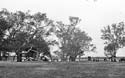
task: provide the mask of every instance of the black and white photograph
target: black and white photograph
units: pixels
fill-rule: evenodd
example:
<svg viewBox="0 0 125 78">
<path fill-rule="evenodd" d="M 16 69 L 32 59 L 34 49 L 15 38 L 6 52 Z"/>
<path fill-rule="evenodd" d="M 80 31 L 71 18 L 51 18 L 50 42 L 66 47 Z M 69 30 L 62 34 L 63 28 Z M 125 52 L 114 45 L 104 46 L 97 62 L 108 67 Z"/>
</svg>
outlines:
<svg viewBox="0 0 125 78">
<path fill-rule="evenodd" d="M 125 0 L 0 0 L 0 78 L 125 78 Z"/>
</svg>

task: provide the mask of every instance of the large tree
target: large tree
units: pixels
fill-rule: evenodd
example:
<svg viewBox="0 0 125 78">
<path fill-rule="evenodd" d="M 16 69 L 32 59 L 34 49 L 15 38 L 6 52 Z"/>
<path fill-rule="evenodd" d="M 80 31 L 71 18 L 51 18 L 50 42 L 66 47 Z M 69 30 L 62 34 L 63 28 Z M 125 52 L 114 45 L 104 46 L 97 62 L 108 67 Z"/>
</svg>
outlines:
<svg viewBox="0 0 125 78">
<path fill-rule="evenodd" d="M 6 10 L 2 10 L 0 13 L 1 13 L 1 16 L 0 17 L 4 18 L 8 23 L 12 25 L 11 28 L 10 28 L 7 30 L 6 31 L 5 39 L 3 41 L 4 45 L 3 47 L 7 49 L 9 51 L 15 51 L 17 55 L 17 61 L 21 61 L 21 54 L 22 50 L 24 50 L 26 46 L 32 46 L 32 45 L 38 48 L 39 51 L 41 46 L 42 52 L 44 51 L 43 50 L 47 50 L 45 51 L 44 52 L 49 52 L 48 50 L 48 45 L 45 41 L 43 37 L 45 36 L 43 35 L 46 35 L 45 31 L 47 30 L 43 29 L 51 24 L 51 20 L 49 20 L 46 16 L 46 14 L 43 14 L 39 12 L 33 15 L 32 15 L 28 12 L 24 13 L 26 12 L 18 11 L 13 13 Z M 44 49 L 42 49 L 43 47 L 44 46 Z M 35 40 L 36 42 L 36 43 L 34 42 Z M 45 53 L 48 54 L 50 53 Z M 45 48 L 46 47 L 47 47 L 46 49 Z"/>
<path fill-rule="evenodd" d="M 104 42 L 105 46 L 105 49 L 104 47 L 105 53 L 105 55 L 110 56 L 112 61 L 117 61 L 115 59 L 117 51 L 119 50 L 117 49 L 123 48 L 125 45 L 125 27 L 124 22 L 121 22 L 117 24 L 112 24 L 110 27 L 109 25 L 105 27 L 101 30 L 102 34 L 101 39 L 105 40 L 105 44 Z"/>
<path fill-rule="evenodd" d="M 91 45 L 92 38 L 87 35 L 87 33 L 84 33 L 86 32 L 80 30 L 80 29 L 76 27 L 77 25 L 80 21 L 81 20 L 77 17 L 70 17 L 69 20 L 70 20 L 70 24 L 68 25 L 64 24 L 61 22 L 57 22 L 57 25 L 55 26 L 59 27 L 57 29 L 57 33 L 56 31 L 57 36 L 60 40 L 61 44 L 61 47 L 60 47 L 63 53 L 63 57 L 64 59 L 66 55 L 66 59 L 68 55 L 69 56 L 69 60 L 74 61 L 75 61 L 75 60 L 79 54 L 79 56 L 82 54 L 84 54 L 84 52 L 90 50 L 90 47 L 93 47 L 92 43 Z"/>
<path fill-rule="evenodd" d="M 8 30 L 14 25 L 9 21 L 8 20 L 6 17 L 7 15 L 7 17 L 12 14 L 5 9 L 4 8 L 1 12 L 0 10 L 0 60 L 1 58 L 1 52 L 4 51 L 8 50 L 5 48 L 3 43 L 6 37 L 7 30 Z M 6 52 L 2 52 L 4 53 Z"/>
</svg>

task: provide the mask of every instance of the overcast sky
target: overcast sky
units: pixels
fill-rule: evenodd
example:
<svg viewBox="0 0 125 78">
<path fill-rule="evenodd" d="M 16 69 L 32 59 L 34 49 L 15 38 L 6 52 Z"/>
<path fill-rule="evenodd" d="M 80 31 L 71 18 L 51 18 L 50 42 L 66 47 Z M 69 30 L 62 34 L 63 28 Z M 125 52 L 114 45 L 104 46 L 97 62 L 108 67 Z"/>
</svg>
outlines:
<svg viewBox="0 0 125 78">
<path fill-rule="evenodd" d="M 103 42 L 100 38 L 101 34 L 100 31 L 103 27 L 104 26 L 111 25 L 113 23 L 117 23 L 125 20 L 125 0 L 98 0 L 95 2 L 92 0 L 0 0 L 0 8 L 6 8 L 11 11 L 21 10 L 24 11 L 31 10 L 31 12 L 39 12 L 39 11 L 43 13 L 47 13 L 47 16 L 52 19 L 55 20 L 61 20 L 67 23 L 69 15 L 70 16 L 75 16 L 80 18 L 81 19 L 82 19 L 81 23 L 79 24 L 80 28 L 86 31 L 93 39 L 93 43 L 96 44 L 97 48 L 97 53 L 96 53 L 92 55 L 99 56 L 104 56 L 103 45 L 104 47 Z M 124 49 L 122 50 L 120 50 L 117 55 L 121 56 L 125 55 Z"/>
</svg>

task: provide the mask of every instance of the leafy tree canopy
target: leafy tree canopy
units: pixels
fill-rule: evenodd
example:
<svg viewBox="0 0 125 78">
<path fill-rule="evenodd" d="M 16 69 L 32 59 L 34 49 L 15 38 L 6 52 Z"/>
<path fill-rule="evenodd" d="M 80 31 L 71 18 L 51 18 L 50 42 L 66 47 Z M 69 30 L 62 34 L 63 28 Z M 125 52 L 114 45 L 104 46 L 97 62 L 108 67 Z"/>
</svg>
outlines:
<svg viewBox="0 0 125 78">
<path fill-rule="evenodd" d="M 102 34 L 101 39 L 105 40 L 105 44 L 104 42 L 105 45 L 105 48 L 103 49 L 107 52 L 104 54 L 110 54 L 112 56 L 116 56 L 116 51 L 120 48 L 124 47 L 125 45 L 125 27 L 124 22 L 121 22 L 117 24 L 112 24 L 110 27 L 109 25 L 105 27 L 101 30 Z"/>
</svg>

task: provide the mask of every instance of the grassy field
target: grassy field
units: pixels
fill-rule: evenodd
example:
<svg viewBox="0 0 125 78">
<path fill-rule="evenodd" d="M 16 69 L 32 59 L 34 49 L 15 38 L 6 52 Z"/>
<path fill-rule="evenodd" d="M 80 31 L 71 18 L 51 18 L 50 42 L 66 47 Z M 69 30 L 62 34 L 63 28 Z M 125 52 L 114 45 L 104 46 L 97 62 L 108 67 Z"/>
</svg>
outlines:
<svg viewBox="0 0 125 78">
<path fill-rule="evenodd" d="M 33 62 L 25 62 L 21 63 L 11 62 L 0 62 L 0 78 L 125 78 L 125 63 L 119 63 L 103 62 L 78 62 L 80 63 L 76 62 L 68 63 L 63 62 L 57 63 L 52 63 L 36 62 L 37 63 Z"/>
</svg>

